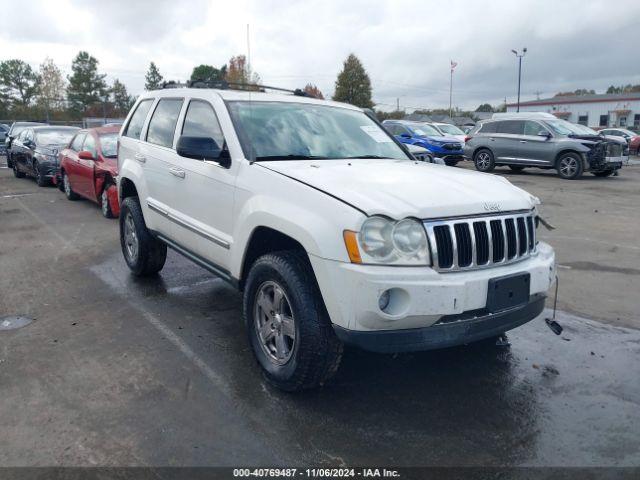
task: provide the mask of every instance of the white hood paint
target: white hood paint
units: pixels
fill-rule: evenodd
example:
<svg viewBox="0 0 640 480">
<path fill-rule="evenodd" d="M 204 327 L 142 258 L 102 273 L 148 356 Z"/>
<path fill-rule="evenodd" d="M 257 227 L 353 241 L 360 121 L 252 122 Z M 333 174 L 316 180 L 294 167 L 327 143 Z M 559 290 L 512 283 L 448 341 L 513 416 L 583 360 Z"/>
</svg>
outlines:
<svg viewBox="0 0 640 480">
<path fill-rule="evenodd" d="M 312 186 L 338 198 L 371 215 L 380 214 L 397 220 L 407 217 L 416 217 L 422 219 L 493 213 L 487 203 L 499 206 L 499 211 L 532 209 L 536 198 L 499 176 L 421 162 L 398 160 L 363 160 L 319 160 L 261 162 L 257 164 Z"/>
</svg>

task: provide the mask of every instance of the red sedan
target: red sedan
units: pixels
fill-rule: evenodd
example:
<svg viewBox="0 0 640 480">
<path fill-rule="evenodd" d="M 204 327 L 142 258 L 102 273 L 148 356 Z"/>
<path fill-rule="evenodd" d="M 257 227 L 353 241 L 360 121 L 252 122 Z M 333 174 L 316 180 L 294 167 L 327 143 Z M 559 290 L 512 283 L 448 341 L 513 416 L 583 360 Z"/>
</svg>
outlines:
<svg viewBox="0 0 640 480">
<path fill-rule="evenodd" d="M 100 204 L 103 215 L 107 218 L 113 218 L 118 216 L 120 211 L 115 179 L 117 175 L 117 143 L 119 126 L 108 126 L 79 131 L 67 147 L 59 153 L 60 167 L 57 183 L 68 199 L 73 200 L 83 197 Z"/>
</svg>

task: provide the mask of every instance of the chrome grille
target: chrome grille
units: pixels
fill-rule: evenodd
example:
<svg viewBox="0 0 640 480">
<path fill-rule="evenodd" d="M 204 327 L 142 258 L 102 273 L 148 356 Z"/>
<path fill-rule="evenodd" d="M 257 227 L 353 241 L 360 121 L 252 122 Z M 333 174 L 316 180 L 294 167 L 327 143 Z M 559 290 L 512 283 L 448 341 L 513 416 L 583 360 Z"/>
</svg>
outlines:
<svg viewBox="0 0 640 480">
<path fill-rule="evenodd" d="M 431 220 L 424 221 L 431 249 L 433 265 L 436 270 L 444 272 L 475 269 L 512 263 L 528 257 L 535 251 L 536 245 L 534 216 L 531 211 L 510 214 Z"/>
</svg>

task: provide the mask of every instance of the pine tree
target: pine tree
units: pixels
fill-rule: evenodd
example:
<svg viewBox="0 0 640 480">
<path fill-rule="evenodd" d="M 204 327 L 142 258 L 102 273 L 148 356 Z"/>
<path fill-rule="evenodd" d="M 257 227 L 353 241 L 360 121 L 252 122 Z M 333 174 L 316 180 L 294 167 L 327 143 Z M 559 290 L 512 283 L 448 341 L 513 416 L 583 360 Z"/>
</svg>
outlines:
<svg viewBox="0 0 640 480">
<path fill-rule="evenodd" d="M 0 62 L 0 95 L 8 105 L 16 106 L 23 109 L 30 106 L 38 91 L 40 80 L 38 73 L 33 70 L 30 65 L 23 61 L 18 59 L 13 59 Z"/>
<path fill-rule="evenodd" d="M 67 93 L 70 109 L 77 112 L 83 112 L 90 106 L 103 100 L 103 98 L 107 93 L 107 86 L 104 80 L 106 75 L 98 73 L 98 60 L 85 51 L 80 51 L 74 60 L 72 64 L 72 75 L 68 77 L 69 84 L 67 88 Z"/>
<path fill-rule="evenodd" d="M 332 100 L 348 103 L 363 108 L 373 108 L 371 84 L 370 79 L 359 59 L 354 54 L 350 54 L 344 62 L 343 69 L 338 75 L 335 85 L 335 92 Z"/>
<path fill-rule="evenodd" d="M 129 95 L 125 85 L 117 79 L 114 79 L 111 91 L 113 98 L 114 105 L 119 114 L 126 114 L 133 105 L 135 103 L 135 99 L 130 95 Z"/>
<path fill-rule="evenodd" d="M 163 78 L 154 62 L 151 62 L 148 70 L 145 76 L 145 90 L 154 90 L 160 88 L 163 81 Z"/>
</svg>

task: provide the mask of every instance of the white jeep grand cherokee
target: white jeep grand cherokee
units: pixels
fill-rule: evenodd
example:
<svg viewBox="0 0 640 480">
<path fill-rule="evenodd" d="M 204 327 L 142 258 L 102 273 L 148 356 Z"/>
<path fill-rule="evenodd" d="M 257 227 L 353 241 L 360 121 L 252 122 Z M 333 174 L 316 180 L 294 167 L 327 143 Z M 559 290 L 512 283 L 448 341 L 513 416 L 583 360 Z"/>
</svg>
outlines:
<svg viewBox="0 0 640 480">
<path fill-rule="evenodd" d="M 154 275 L 164 267 L 167 245 L 243 291 L 243 312 L 250 345 L 268 380 L 280 388 L 294 390 L 321 385 L 338 369 L 344 343 L 379 352 L 415 351 L 459 345 L 499 335 L 536 317 L 543 309 L 546 293 L 555 278 L 554 253 L 550 246 L 536 240 L 536 198 L 500 177 L 415 161 L 400 144 L 364 112 L 353 106 L 294 95 L 219 89 L 181 88 L 147 92 L 138 99 L 122 128 L 119 143 L 120 236 L 124 258 L 135 275 Z"/>
</svg>

